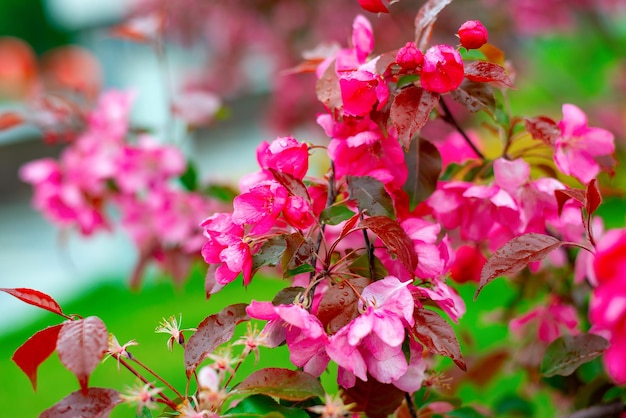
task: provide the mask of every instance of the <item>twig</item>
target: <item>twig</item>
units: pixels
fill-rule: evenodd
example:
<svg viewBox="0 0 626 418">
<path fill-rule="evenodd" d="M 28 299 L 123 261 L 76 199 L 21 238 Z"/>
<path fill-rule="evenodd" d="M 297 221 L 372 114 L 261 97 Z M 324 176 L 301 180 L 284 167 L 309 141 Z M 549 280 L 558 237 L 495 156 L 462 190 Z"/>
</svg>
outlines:
<svg viewBox="0 0 626 418">
<path fill-rule="evenodd" d="M 404 396 L 407 404 L 410 415 L 412 418 L 416 418 L 418 417 L 413 400 L 410 394 L 406 392 L 405 392 Z"/>
<path fill-rule="evenodd" d="M 595 405 L 585 409 L 579 410 L 571 414 L 567 415 L 561 418 L 604 418 L 619 417 L 621 413 L 626 411 L 626 405 L 620 400 L 611 403 L 601 404 Z"/>
<path fill-rule="evenodd" d="M 442 108 L 443 112 L 442 119 L 456 128 L 456 129 L 462 136 L 478 157 L 483 160 L 486 160 L 485 156 L 482 153 L 471 140 L 463 129 L 454 118 L 443 98 L 439 102 Z"/>
</svg>

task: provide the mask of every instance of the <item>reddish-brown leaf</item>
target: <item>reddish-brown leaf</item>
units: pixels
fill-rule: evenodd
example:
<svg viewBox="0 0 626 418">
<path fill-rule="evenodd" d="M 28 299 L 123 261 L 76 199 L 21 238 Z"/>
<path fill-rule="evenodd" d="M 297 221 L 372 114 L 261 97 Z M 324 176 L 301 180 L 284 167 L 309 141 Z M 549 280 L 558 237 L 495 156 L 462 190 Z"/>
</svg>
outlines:
<svg viewBox="0 0 626 418">
<path fill-rule="evenodd" d="M 587 186 L 585 193 L 586 201 L 585 205 L 588 217 L 590 217 L 598 208 L 602 201 L 602 197 L 599 190 L 598 183 L 596 179 L 592 179 Z"/>
<path fill-rule="evenodd" d="M 315 244 L 310 238 L 306 238 L 300 233 L 294 233 L 286 236 L 285 235 L 286 247 L 282 257 L 282 268 L 285 274 L 303 265 L 311 263 L 315 250 Z"/>
<path fill-rule="evenodd" d="M 397 388 L 391 384 L 380 383 L 372 377 L 368 375 L 368 381 L 363 381 L 357 378 L 354 386 L 350 388 L 343 388 L 341 395 L 345 404 L 356 403 L 355 407 L 351 410 L 364 412 L 368 418 L 386 418 L 396 410 L 401 405 L 404 398 L 404 392 Z"/>
<path fill-rule="evenodd" d="M 3 291 L 27 303 L 52 312 L 65 317 L 59 304 L 50 296 L 42 292 L 33 289 L 25 288 L 0 288 L 0 291 Z"/>
<path fill-rule="evenodd" d="M 423 308 L 414 310 L 414 315 L 415 323 L 413 330 L 418 340 L 433 353 L 445 356 L 451 358 L 458 367 L 465 371 L 466 367 L 457 338 L 450 324 L 436 312 Z"/>
<path fill-rule="evenodd" d="M 382 216 L 395 217 L 395 213 L 392 199 L 386 190 L 383 183 L 373 177 L 365 176 L 347 176 L 347 181 L 350 199 L 356 200 L 359 210 L 366 213 L 370 216 Z"/>
<path fill-rule="evenodd" d="M 341 92 L 338 78 L 335 69 L 335 61 L 333 60 L 320 78 L 316 81 L 316 92 L 318 100 L 333 113 L 342 108 L 343 103 L 341 97 Z"/>
<path fill-rule="evenodd" d="M 324 398 L 324 390 L 317 378 L 305 372 L 279 368 L 266 368 L 254 372 L 243 380 L 236 388 L 236 393 L 257 394 L 263 394 L 274 397 L 291 401 L 300 401 L 315 397 Z"/>
<path fill-rule="evenodd" d="M 329 333 L 334 334 L 358 315 L 357 305 L 359 297 L 354 291 L 353 288 L 360 292 L 372 281 L 368 278 L 364 277 L 358 277 L 350 279 L 345 279 L 350 281 L 350 286 L 344 281 L 334 285 L 325 292 L 320 302 L 317 316 Z"/>
<path fill-rule="evenodd" d="M 535 139 L 541 140 L 548 145 L 553 145 L 561 134 L 558 124 L 553 120 L 544 116 L 538 116 L 540 117 L 526 118 L 525 121 L 525 125 L 527 130 L 531 135 Z"/>
<path fill-rule="evenodd" d="M 275 179 L 285 187 L 292 195 L 300 197 L 309 202 L 311 201 L 308 191 L 306 187 L 302 181 L 296 178 L 290 174 L 282 172 L 273 168 L 269 168 L 273 175 Z"/>
<path fill-rule="evenodd" d="M 23 119 L 18 113 L 14 112 L 7 112 L 0 115 L 0 131 L 9 129 L 19 125 L 23 123 Z"/>
<path fill-rule="evenodd" d="M 187 376 L 190 377 L 201 362 L 220 345 L 233 337 L 236 325 L 241 322 L 249 320 L 246 310 L 246 304 L 241 303 L 231 305 L 226 307 L 216 314 L 211 315 L 206 318 L 198 325 L 197 330 L 189 339 L 186 345 L 185 350 L 184 359 Z"/>
<path fill-rule="evenodd" d="M 430 142 L 420 138 L 417 140 L 413 141 L 408 151 L 405 155 L 405 160 L 408 170 L 408 176 L 403 188 L 409 198 L 410 210 L 414 209 L 418 203 L 422 202 L 428 198 L 435 190 L 441 173 L 442 165 L 442 161 L 441 156 L 437 148 Z"/>
<path fill-rule="evenodd" d="M 418 257 L 415 251 L 413 242 L 397 221 L 384 216 L 376 216 L 362 220 L 360 226 L 369 229 L 380 238 L 390 252 L 396 255 L 400 261 L 409 273 L 413 274 L 417 265 Z"/>
<path fill-rule="evenodd" d="M 12 359 L 29 378 L 35 391 L 37 388 L 37 370 L 40 364 L 48 358 L 55 350 L 59 333 L 63 324 L 59 324 L 39 331 L 32 336 L 17 349 L 12 357 Z"/>
<path fill-rule="evenodd" d="M 207 272 L 205 276 L 205 292 L 207 300 L 210 299 L 211 295 L 216 293 L 220 291 L 225 285 L 220 283 L 216 281 L 215 275 L 216 271 L 219 266 L 218 264 L 212 264 L 208 266 Z"/>
<path fill-rule="evenodd" d="M 557 339 L 550 344 L 546 350 L 541 366 L 541 371 L 544 376 L 548 377 L 556 375 L 569 376 L 581 365 L 590 361 L 604 353 L 609 346 L 609 342 L 604 338 L 598 335 L 592 334 L 581 334 L 576 336 L 569 335 L 565 335 Z"/>
<path fill-rule="evenodd" d="M 561 246 L 564 243 L 553 237 L 546 235 L 534 233 L 530 233 L 514 238 L 499 249 L 488 259 L 483 268 L 481 275 L 480 282 L 475 294 L 475 300 L 485 285 L 500 276 L 515 274 L 531 262 L 540 261 L 555 249 Z"/>
<path fill-rule="evenodd" d="M 433 26 L 440 12 L 449 4 L 454 0 L 428 0 L 420 9 L 417 14 L 415 20 L 415 43 L 420 51 L 424 51 L 429 43 Z"/>
<path fill-rule="evenodd" d="M 391 119 L 398 132 L 398 137 L 405 150 L 409 149 L 411 141 L 415 134 L 427 123 L 431 112 L 437 104 L 440 97 L 438 93 L 430 92 L 419 87 L 413 85 L 401 90 L 395 97 L 391 105 L 390 114 Z"/>
<path fill-rule="evenodd" d="M 108 347 L 108 333 L 105 325 L 100 318 L 93 316 L 74 321 L 68 321 L 63 324 L 58 336 L 56 348 L 60 359 L 63 365 L 69 370 L 75 374 L 79 382 L 83 394 L 87 395 L 88 391 L 88 381 L 91 373 L 99 363 L 106 352 Z"/>
<path fill-rule="evenodd" d="M 338 239 L 339 240 L 343 239 L 345 236 L 352 232 L 355 227 L 359 221 L 360 217 L 360 214 L 356 214 L 347 220 L 343 227 Z"/>
<path fill-rule="evenodd" d="M 460 87 L 450 92 L 450 94 L 455 101 L 465 106 L 467 110 L 473 113 L 481 110 L 485 110 L 491 114 L 495 113 L 495 99 L 492 87 L 489 84 L 476 82 L 465 80 Z"/>
<path fill-rule="evenodd" d="M 585 192 L 581 190 L 577 189 L 563 189 L 559 190 L 555 190 L 555 196 L 557 201 L 558 207 L 558 214 L 560 215 L 562 211 L 564 205 L 569 199 L 574 199 L 579 202 L 582 206 L 586 206 L 586 199 Z"/>
<path fill-rule="evenodd" d="M 485 83 L 485 82 L 492 83 L 499 87 L 515 87 L 506 72 L 506 69 L 500 65 L 484 61 L 471 61 L 465 64 L 465 77 L 471 81 Z"/>
<path fill-rule="evenodd" d="M 59 402 L 50 408 L 42 412 L 39 418 L 75 418 L 79 417 L 102 418 L 108 417 L 114 407 L 121 402 L 119 392 L 113 389 L 92 387 L 84 394 L 80 391 L 74 392 L 64 398 Z"/>
</svg>

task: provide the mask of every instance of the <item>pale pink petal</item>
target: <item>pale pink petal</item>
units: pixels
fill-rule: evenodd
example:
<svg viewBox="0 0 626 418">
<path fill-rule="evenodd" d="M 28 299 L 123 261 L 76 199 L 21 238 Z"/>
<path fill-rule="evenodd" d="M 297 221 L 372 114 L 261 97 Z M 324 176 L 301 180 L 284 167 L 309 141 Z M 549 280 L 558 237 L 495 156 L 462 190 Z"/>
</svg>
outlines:
<svg viewBox="0 0 626 418">
<path fill-rule="evenodd" d="M 530 173 L 530 166 L 522 158 L 512 161 L 500 158 L 494 161 L 494 175 L 496 184 L 507 191 L 512 192 L 517 190 L 528 181 Z"/>
</svg>

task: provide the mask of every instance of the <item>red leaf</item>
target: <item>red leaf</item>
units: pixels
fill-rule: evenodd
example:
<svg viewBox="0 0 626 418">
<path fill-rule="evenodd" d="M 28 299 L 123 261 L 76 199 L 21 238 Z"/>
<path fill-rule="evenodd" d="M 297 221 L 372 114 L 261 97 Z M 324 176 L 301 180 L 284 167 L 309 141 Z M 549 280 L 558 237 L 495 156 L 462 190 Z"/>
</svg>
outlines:
<svg viewBox="0 0 626 418">
<path fill-rule="evenodd" d="M 585 193 L 586 202 L 585 205 L 588 217 L 590 217 L 596 210 L 602 202 L 602 197 L 599 190 L 598 183 L 596 179 L 592 179 L 587 186 Z"/>
<path fill-rule="evenodd" d="M 395 97 L 391 105 L 390 116 L 394 125 L 398 131 L 398 137 L 405 150 L 408 149 L 412 138 L 428 121 L 431 112 L 437 104 L 439 100 L 439 94 L 425 90 L 419 87 L 413 85 L 401 90 Z"/>
<path fill-rule="evenodd" d="M 76 375 L 84 395 L 87 396 L 89 390 L 88 385 L 89 376 L 98 364 L 106 352 L 108 347 L 108 335 L 106 327 L 100 318 L 92 316 L 80 320 L 64 322 L 60 331 L 57 342 L 57 349 L 60 360 L 65 367 Z"/>
<path fill-rule="evenodd" d="M 65 317 L 59 304 L 50 296 L 42 292 L 33 289 L 25 288 L 0 288 L 0 291 L 3 291 L 27 303 L 52 312 Z"/>
<path fill-rule="evenodd" d="M 300 197 L 309 202 L 311 202 L 311 200 L 306 187 L 302 181 L 296 178 L 290 174 L 282 172 L 272 168 L 269 168 L 273 175 L 275 179 L 285 187 L 292 195 Z"/>
<path fill-rule="evenodd" d="M 586 198 L 585 194 L 582 190 L 576 189 L 563 189 L 559 190 L 555 190 L 555 196 L 557 201 L 558 207 L 558 213 L 560 217 L 564 204 L 570 199 L 574 199 L 584 206 L 586 205 Z"/>
<path fill-rule="evenodd" d="M 415 320 L 415 324 L 413 330 L 418 340 L 433 353 L 445 356 L 450 357 L 459 368 L 465 371 L 466 365 L 461 352 L 460 346 L 453 329 L 449 323 L 436 312 L 426 309 L 415 309 L 413 315 Z"/>
<path fill-rule="evenodd" d="M 372 377 L 368 375 L 368 381 L 363 381 L 357 378 L 354 386 L 350 388 L 343 388 L 341 396 L 345 404 L 357 403 L 353 410 L 365 412 L 367 417 L 372 418 L 386 418 L 396 410 L 401 405 L 404 398 L 404 392 L 397 388 L 391 384 L 384 384 L 379 382 Z"/>
<path fill-rule="evenodd" d="M 563 244 L 560 240 L 550 236 L 536 233 L 529 233 L 515 238 L 504 245 L 493 254 L 486 262 L 481 273 L 480 283 L 475 294 L 475 300 L 483 287 L 494 279 L 500 276 L 515 274 L 523 268 L 530 262 L 539 261 L 546 257 L 549 253 Z"/>
<path fill-rule="evenodd" d="M 413 242 L 401 226 L 394 220 L 384 216 L 376 216 L 362 220 L 359 227 L 364 227 L 369 229 L 377 235 L 385 245 L 389 251 L 395 254 L 410 274 L 413 274 L 417 265 L 418 257 L 415 251 Z"/>
<path fill-rule="evenodd" d="M 420 51 L 424 51 L 429 43 L 433 26 L 439 14 L 446 6 L 452 2 L 452 0 L 428 0 L 420 9 L 417 14 L 415 20 L 415 43 Z"/>
<path fill-rule="evenodd" d="M 541 140 L 548 145 L 553 145 L 561 134 L 561 132 L 556 122 L 549 118 L 544 116 L 538 116 L 540 117 L 528 118 L 525 119 L 525 125 L 527 130 L 531 135 L 535 139 Z"/>
<path fill-rule="evenodd" d="M 329 288 L 324 294 L 320 302 L 317 316 L 329 333 L 334 334 L 358 315 L 357 304 L 359 297 L 352 289 L 356 289 L 359 293 L 372 281 L 366 277 L 357 277 L 352 279 L 345 279 L 350 281 L 350 286 L 344 281 Z"/>
<path fill-rule="evenodd" d="M 7 112 L 0 115 L 0 131 L 9 129 L 19 125 L 23 123 L 23 119 L 18 113 L 14 112 Z"/>
<path fill-rule="evenodd" d="M 430 142 L 420 138 L 412 143 L 408 151 L 405 155 L 405 160 L 408 170 L 408 176 L 403 188 L 409 198 L 410 210 L 412 210 L 420 203 L 426 200 L 435 190 L 441 173 L 442 165 L 442 161 L 441 156 L 437 148 Z"/>
<path fill-rule="evenodd" d="M 337 240 L 340 240 L 350 233 L 353 232 L 353 228 L 355 227 L 358 222 L 360 218 L 360 214 L 357 213 L 349 219 L 348 219 L 344 225 L 340 234 Z"/>
<path fill-rule="evenodd" d="M 99 388 L 95 387 L 90 389 L 84 394 L 78 391 L 72 393 L 50 408 L 44 411 L 39 418 L 69 418 L 84 417 L 103 418 L 108 417 L 113 408 L 121 402 L 119 394 L 116 390 L 107 388 Z"/>
<path fill-rule="evenodd" d="M 300 233 L 294 233 L 285 236 L 286 245 L 286 249 L 283 254 L 281 263 L 284 274 L 301 266 L 312 262 L 315 251 L 315 245 L 311 238 L 306 238 Z"/>
<path fill-rule="evenodd" d="M 246 313 L 246 304 L 241 303 L 231 305 L 226 307 L 216 314 L 211 315 L 206 318 L 198 325 L 197 330 L 189 339 L 186 345 L 185 350 L 184 359 L 187 377 L 190 377 L 201 362 L 220 345 L 229 340 L 233 337 L 236 325 L 243 321 L 250 320 Z"/>
<path fill-rule="evenodd" d="M 59 333 L 63 324 L 59 324 L 39 331 L 32 336 L 17 349 L 11 358 L 29 378 L 35 391 L 37 388 L 37 368 L 55 351 Z"/>
<path fill-rule="evenodd" d="M 341 96 L 339 81 L 335 69 L 335 61 L 332 61 L 321 77 L 316 81 L 316 92 L 318 100 L 333 113 L 342 108 L 343 104 Z"/>
<path fill-rule="evenodd" d="M 317 378 L 303 371 L 296 371 L 280 368 L 266 368 L 254 372 L 243 380 L 236 388 L 236 393 L 257 394 L 263 394 L 291 401 L 300 401 L 315 397 L 324 398 L 324 390 Z"/>
<path fill-rule="evenodd" d="M 473 113 L 484 110 L 492 114 L 495 112 L 495 99 L 492 87 L 488 84 L 465 80 L 460 87 L 450 92 L 450 94 L 455 101 L 465 106 L 467 110 Z"/>
<path fill-rule="evenodd" d="M 506 72 L 506 69 L 500 65 L 484 61 L 472 61 L 465 64 L 465 77 L 471 81 L 478 82 L 486 82 L 493 83 L 499 87 L 515 87 Z"/>
</svg>

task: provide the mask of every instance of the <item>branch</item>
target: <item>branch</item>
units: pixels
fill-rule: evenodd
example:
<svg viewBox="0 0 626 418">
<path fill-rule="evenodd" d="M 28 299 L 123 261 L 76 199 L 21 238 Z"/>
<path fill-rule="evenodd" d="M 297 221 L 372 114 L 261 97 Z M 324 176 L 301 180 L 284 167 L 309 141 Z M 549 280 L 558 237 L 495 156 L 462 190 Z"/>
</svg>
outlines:
<svg viewBox="0 0 626 418">
<path fill-rule="evenodd" d="M 483 160 L 486 160 L 485 156 L 482 153 L 471 140 L 467 134 L 454 118 L 443 98 L 441 98 L 440 102 L 443 112 L 442 119 L 456 128 L 456 129 L 462 136 L 478 157 Z"/>
<path fill-rule="evenodd" d="M 626 405 L 620 400 L 618 400 L 613 402 L 604 404 L 600 404 L 592 406 L 588 408 L 577 411 L 571 414 L 567 415 L 561 418 L 602 418 L 619 417 L 621 413 L 626 411 Z"/>
</svg>

